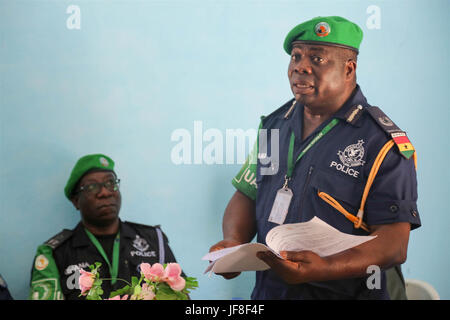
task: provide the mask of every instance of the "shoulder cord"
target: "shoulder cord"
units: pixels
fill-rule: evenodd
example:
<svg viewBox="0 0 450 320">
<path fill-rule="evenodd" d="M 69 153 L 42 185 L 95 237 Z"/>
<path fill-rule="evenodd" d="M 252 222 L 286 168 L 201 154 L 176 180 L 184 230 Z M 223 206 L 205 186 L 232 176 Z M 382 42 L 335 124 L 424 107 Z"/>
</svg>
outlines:
<svg viewBox="0 0 450 320">
<path fill-rule="evenodd" d="M 393 140 L 390 140 L 382 147 L 375 160 L 373 164 L 367 181 L 364 190 L 359 210 L 358 209 L 357 217 L 347 211 L 331 196 L 324 192 L 318 191 L 318 196 L 341 213 L 348 219 L 353 222 L 356 229 L 361 228 L 366 231 L 370 232 L 368 227 L 363 221 L 364 209 L 368 194 L 371 187 L 381 165 L 386 155 L 391 148 L 395 144 Z M 415 151 L 413 155 L 415 168 L 417 171 L 417 156 Z"/>
<path fill-rule="evenodd" d="M 164 264 L 165 260 L 165 253 L 163 237 L 162 232 L 160 229 L 161 228 L 156 228 L 157 236 L 158 236 L 159 252 L 159 262 L 160 264 Z"/>
</svg>

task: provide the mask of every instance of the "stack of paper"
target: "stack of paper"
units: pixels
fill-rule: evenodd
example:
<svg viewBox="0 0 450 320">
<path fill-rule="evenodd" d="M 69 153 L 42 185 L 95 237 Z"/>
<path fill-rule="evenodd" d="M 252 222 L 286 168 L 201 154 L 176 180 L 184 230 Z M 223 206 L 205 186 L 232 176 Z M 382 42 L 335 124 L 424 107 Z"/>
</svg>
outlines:
<svg viewBox="0 0 450 320">
<path fill-rule="evenodd" d="M 376 237 L 377 236 L 356 236 L 343 233 L 329 225 L 317 217 L 315 217 L 307 222 L 301 223 L 280 225 L 270 230 L 266 237 L 267 246 L 260 243 L 250 243 L 224 249 L 208 253 L 201 260 L 212 261 L 204 273 L 211 271 L 215 273 L 219 273 L 249 271 L 259 271 L 269 269 L 268 265 L 256 257 L 257 251 L 271 251 L 280 257 L 278 252 L 285 251 L 312 251 L 322 257 L 329 256 L 359 245 Z"/>
</svg>

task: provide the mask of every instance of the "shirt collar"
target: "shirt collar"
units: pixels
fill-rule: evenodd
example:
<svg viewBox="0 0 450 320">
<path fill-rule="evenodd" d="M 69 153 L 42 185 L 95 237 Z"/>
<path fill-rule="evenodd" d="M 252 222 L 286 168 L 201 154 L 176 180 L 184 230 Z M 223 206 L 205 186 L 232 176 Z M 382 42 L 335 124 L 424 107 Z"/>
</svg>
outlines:
<svg viewBox="0 0 450 320">
<path fill-rule="evenodd" d="M 126 223 L 122 223 L 121 221 L 121 237 L 129 238 L 130 239 L 134 239 L 136 236 L 136 231 L 130 226 Z"/>
<path fill-rule="evenodd" d="M 73 243 L 73 247 L 79 247 L 88 246 L 92 243 L 91 242 L 86 233 L 84 229 L 84 225 L 80 221 L 74 230 Z M 119 219 L 119 228 L 121 236 L 121 237 L 132 238 L 134 237 L 134 233 L 130 226 L 124 223 Z"/>
<path fill-rule="evenodd" d="M 346 121 L 351 110 L 357 106 L 360 105 L 364 108 L 368 106 L 368 105 L 367 101 L 360 88 L 357 84 L 356 87 L 351 95 L 340 109 L 335 113 L 333 117 L 336 118 Z M 359 127 L 361 126 L 359 119 L 357 121 L 349 122 L 350 124 L 354 126 Z"/>
<path fill-rule="evenodd" d="M 75 229 L 74 228 L 74 233 L 72 245 L 74 247 L 78 247 L 89 246 L 90 242 L 90 241 L 84 229 L 84 224 L 83 226 L 82 222 L 79 222 Z"/>
<path fill-rule="evenodd" d="M 364 110 L 368 105 L 367 101 L 360 88 L 357 84 L 355 88 L 351 95 L 339 110 L 334 114 L 332 118 L 337 118 L 342 120 L 346 122 L 349 114 L 353 109 L 359 105 L 361 105 Z M 303 122 L 303 114 L 304 106 L 297 102 L 293 111 L 289 117 L 291 120 L 291 126 L 293 130 L 296 137 L 301 137 L 302 126 Z M 361 127 L 361 123 L 359 119 L 348 123 L 354 126 Z"/>
</svg>

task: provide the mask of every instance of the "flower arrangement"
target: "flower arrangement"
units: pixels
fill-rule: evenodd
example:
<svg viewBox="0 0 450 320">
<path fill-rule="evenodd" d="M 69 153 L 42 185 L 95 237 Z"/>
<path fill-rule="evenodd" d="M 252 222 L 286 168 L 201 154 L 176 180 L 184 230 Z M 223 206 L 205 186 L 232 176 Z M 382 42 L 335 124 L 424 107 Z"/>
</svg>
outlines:
<svg viewBox="0 0 450 320">
<path fill-rule="evenodd" d="M 187 300 L 190 290 L 194 289 L 199 286 L 196 278 L 190 277 L 183 278 L 181 275 L 181 267 L 176 263 L 171 263 L 163 265 L 156 263 L 152 265 L 143 262 L 140 266 L 141 274 L 140 278 L 132 277 L 131 283 L 121 279 L 116 279 L 128 283 L 121 289 L 111 292 L 109 300 Z M 98 271 L 102 264 L 97 262 L 90 266 L 90 273 L 80 268 L 79 287 L 81 291 L 80 296 L 85 296 L 87 300 L 102 300 L 102 296 L 104 292 L 101 286 L 103 281 L 112 279 L 101 279 Z"/>
</svg>

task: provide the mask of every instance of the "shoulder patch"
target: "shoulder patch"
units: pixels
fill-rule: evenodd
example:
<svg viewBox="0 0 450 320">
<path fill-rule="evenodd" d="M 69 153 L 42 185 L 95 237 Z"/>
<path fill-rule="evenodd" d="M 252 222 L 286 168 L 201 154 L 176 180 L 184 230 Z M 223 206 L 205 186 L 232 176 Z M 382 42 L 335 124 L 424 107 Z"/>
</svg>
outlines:
<svg viewBox="0 0 450 320">
<path fill-rule="evenodd" d="M 414 154 L 415 150 L 413 146 L 407 136 L 405 132 L 400 129 L 381 109 L 373 105 L 372 107 L 365 108 L 378 125 L 386 132 L 388 136 L 392 138 L 397 147 L 399 151 L 406 159 L 410 159 L 413 154 Z"/>
<path fill-rule="evenodd" d="M 72 230 L 65 229 L 59 233 L 48 240 L 43 244 L 47 246 L 48 246 L 54 250 L 55 249 L 61 245 L 61 244 L 67 240 L 72 236 L 73 232 Z"/>
</svg>

